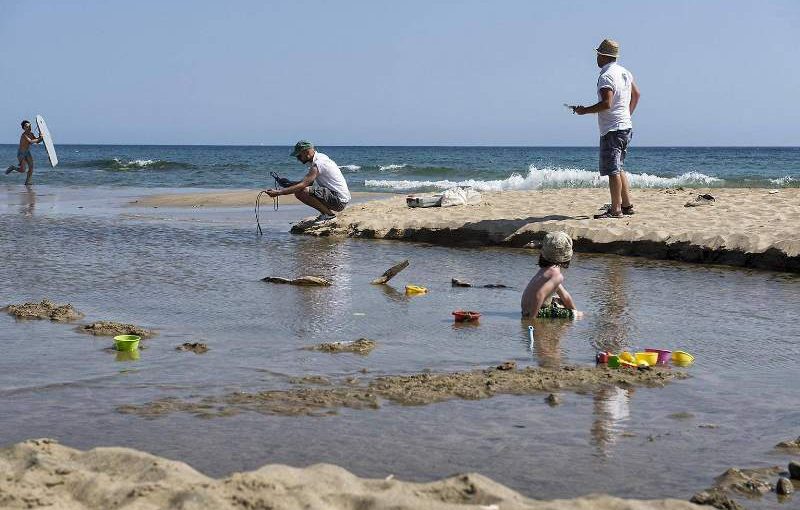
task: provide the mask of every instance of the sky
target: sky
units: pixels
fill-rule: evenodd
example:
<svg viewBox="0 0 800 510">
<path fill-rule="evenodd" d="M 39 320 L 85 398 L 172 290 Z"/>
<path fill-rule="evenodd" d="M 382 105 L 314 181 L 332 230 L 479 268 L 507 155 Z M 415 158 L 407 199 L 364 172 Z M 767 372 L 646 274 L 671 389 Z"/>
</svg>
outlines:
<svg viewBox="0 0 800 510">
<path fill-rule="evenodd" d="M 800 146 L 800 3 L 796 1 L 510 1 L 384 1 L 240 0 L 234 1 L 0 0 L 0 29 L 4 36 L 0 51 L 0 143 L 17 143 L 21 119 L 44 115 L 56 143 L 288 145 L 303 137 L 321 145 L 461 145 L 590 146 L 598 142 L 596 118 L 572 116 L 562 103 L 594 104 L 597 69 L 594 49 L 606 36 L 621 42 L 621 63 L 632 72 L 643 96 L 633 120 L 637 146 Z"/>
</svg>

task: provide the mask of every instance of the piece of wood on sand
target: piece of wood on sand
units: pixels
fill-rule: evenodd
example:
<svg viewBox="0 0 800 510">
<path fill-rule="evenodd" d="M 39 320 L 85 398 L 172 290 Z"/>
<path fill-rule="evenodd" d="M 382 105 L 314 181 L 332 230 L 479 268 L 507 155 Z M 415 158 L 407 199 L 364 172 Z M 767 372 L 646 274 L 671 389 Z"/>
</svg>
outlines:
<svg viewBox="0 0 800 510">
<path fill-rule="evenodd" d="M 386 283 L 409 265 L 409 260 L 405 260 L 388 269 L 378 278 L 372 281 L 371 284 L 377 285 Z"/>
<path fill-rule="evenodd" d="M 261 279 L 263 281 L 271 283 L 295 285 L 300 286 L 331 286 L 332 284 L 330 281 L 324 278 L 315 276 L 302 276 L 294 279 L 290 279 L 279 277 L 274 277 L 268 276 Z"/>
</svg>

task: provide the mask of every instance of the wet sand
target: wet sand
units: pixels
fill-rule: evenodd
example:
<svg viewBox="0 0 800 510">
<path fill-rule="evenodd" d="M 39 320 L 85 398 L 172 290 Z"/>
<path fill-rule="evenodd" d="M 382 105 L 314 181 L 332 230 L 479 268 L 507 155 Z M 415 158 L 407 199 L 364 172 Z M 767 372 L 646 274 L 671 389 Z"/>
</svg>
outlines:
<svg viewBox="0 0 800 510">
<path fill-rule="evenodd" d="M 178 412 L 184 412 L 205 418 L 235 415 L 241 411 L 290 416 L 322 416 L 336 414 L 339 408 L 362 409 L 379 409 L 382 401 L 400 405 L 420 406 L 455 399 L 478 400 L 504 394 L 521 395 L 562 391 L 581 392 L 592 391 L 604 387 L 663 386 L 674 379 L 683 379 L 689 376 L 684 372 L 662 368 L 645 370 L 629 369 L 610 369 L 604 366 L 594 367 L 564 366 L 556 369 L 532 367 L 516 370 L 513 361 L 489 369 L 454 373 L 427 373 L 378 377 L 363 384 L 354 376 L 335 384 L 319 376 L 292 381 L 297 386 L 286 390 L 268 390 L 254 393 L 236 392 L 224 396 L 185 400 L 169 397 L 140 405 L 127 405 L 117 408 L 119 412 L 149 418 L 155 418 Z"/>
<path fill-rule="evenodd" d="M 254 509 L 290 510 L 309 508 L 350 509 L 450 509 L 463 508 L 504 510 L 525 509 L 557 510 L 576 509 L 620 510 L 691 509 L 703 508 L 681 500 L 628 500 L 607 496 L 589 496 L 566 500 L 540 501 L 530 499 L 479 474 L 461 474 L 430 483 L 405 482 L 389 477 L 385 479 L 361 479 L 342 468 L 327 464 L 298 468 L 282 465 L 266 465 L 255 471 L 233 474 L 220 480 L 207 477 L 186 464 L 126 448 L 98 448 L 84 452 L 61 445 L 51 439 L 28 440 L 0 450 L 0 471 L 10 475 L 0 478 L 0 505 L 11 510 L 44 506 L 66 510 L 93 508 L 189 508 L 197 510 Z"/>
<path fill-rule="evenodd" d="M 800 189 L 781 189 L 777 194 L 765 189 L 633 189 L 635 214 L 621 219 L 592 219 L 600 206 L 608 201 L 608 191 L 603 189 L 549 189 L 538 191 L 485 192 L 479 204 L 444 208 L 408 208 L 403 195 L 349 207 L 335 220 L 323 223 L 302 222 L 293 227 L 292 232 L 314 235 L 415 241 L 454 246 L 500 246 L 521 247 L 539 242 L 548 231 L 563 230 L 572 236 L 576 251 L 609 253 L 654 258 L 800 272 Z M 712 193 L 716 199 L 713 203 L 694 207 L 685 207 L 703 193 Z"/>
<path fill-rule="evenodd" d="M 130 202 L 130 205 L 141 207 L 238 207 L 248 206 L 252 207 L 261 189 L 243 190 L 157 194 L 142 197 Z M 386 193 L 353 192 L 352 196 L 353 202 L 358 202 L 387 197 Z M 284 205 L 297 205 L 302 203 L 292 195 L 279 196 L 279 204 Z M 261 195 L 262 208 L 272 208 L 272 199 L 266 195 Z"/>
</svg>

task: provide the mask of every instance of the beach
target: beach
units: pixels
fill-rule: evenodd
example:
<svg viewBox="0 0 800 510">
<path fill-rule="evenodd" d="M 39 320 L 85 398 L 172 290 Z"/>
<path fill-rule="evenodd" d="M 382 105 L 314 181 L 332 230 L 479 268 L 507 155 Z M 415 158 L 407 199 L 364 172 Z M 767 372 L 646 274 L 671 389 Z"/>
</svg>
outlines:
<svg viewBox="0 0 800 510">
<path fill-rule="evenodd" d="M 479 473 L 526 497 L 544 501 L 579 498 L 545 505 L 672 505 L 652 500 L 675 498 L 686 502 L 728 468 L 784 464 L 791 456 L 771 452 L 774 445 L 797 435 L 792 419 L 794 354 L 792 306 L 764 308 L 764 303 L 792 303 L 797 283 L 793 274 L 577 251 L 566 282 L 585 315 L 581 320 L 538 323 L 533 345 L 518 310 L 520 292 L 536 267 L 536 250 L 497 243 L 467 247 L 342 236 L 290 234 L 291 225 L 302 225 L 310 210 L 286 201 L 277 212 L 261 203 L 262 236 L 256 233 L 253 203 L 258 190 L 105 188 L 100 193 L 42 185 L 30 191 L 4 187 L 0 241 L 12 251 L 29 253 L 0 267 L 6 305 L 49 299 L 55 304 L 73 306 L 58 320 L 31 320 L 0 314 L 7 356 L 0 361 L 0 398 L 6 412 L 0 420 L 0 442 L 9 447 L 33 438 L 52 437 L 69 448 L 124 447 L 184 462 L 202 474 L 214 502 L 230 493 L 213 488 L 239 473 L 278 463 L 300 469 L 320 463 L 336 465 L 358 477 L 353 483 L 374 490 L 367 480 L 386 478 L 433 485 L 455 473 Z M 601 189 L 484 193 L 484 201 L 501 205 L 418 210 L 405 209 L 402 196 L 358 196 L 340 220 L 356 216 L 376 227 L 413 218 L 422 231 L 471 214 L 492 215 L 501 226 L 530 218 L 501 208 L 522 198 L 555 195 L 580 204 L 562 215 L 590 214 L 604 196 Z M 697 360 L 681 378 L 642 384 L 633 380 L 609 379 L 593 364 L 596 350 L 642 349 L 646 347 L 689 350 Z M 135 357 L 115 352 L 106 321 L 132 325 L 148 333 Z M 24 488 L 11 481 L 2 489 L 13 495 L 32 490 L 42 500 L 71 501 L 71 483 L 28 481 Z M 712 190 L 721 205 L 738 195 L 754 202 L 792 196 L 784 189 L 775 195 L 763 190 Z M 331 286 L 315 288 L 265 283 L 263 277 L 295 278 L 310 274 L 325 278 Z M 410 264 L 386 285 L 370 285 L 371 281 L 402 259 Z M 481 310 L 480 324 L 453 324 L 452 310 Z M 367 338 L 364 352 L 318 348 L 333 342 L 350 343 Z M 656 221 L 648 204 L 636 205 L 643 213 L 622 221 Z M 427 295 L 405 295 L 405 284 L 426 286 Z M 327 488 L 299 485 L 297 500 Z M 155 501 L 178 495 L 167 487 L 152 491 Z M 135 489 L 121 482 L 127 490 L 148 498 L 153 484 Z M 759 505 L 770 509 L 775 497 L 761 496 Z M 472 288 L 452 287 L 451 279 L 473 283 Z M 400 493 L 417 492 L 416 485 L 398 485 Z M 656 201 L 657 190 L 635 192 Z M 81 457 L 57 448 L 54 456 Z M 355 496 L 337 493 L 343 506 Z M 753 350 L 761 353 L 760 363 L 751 363 Z M 591 494 L 610 495 L 582 503 Z M 64 467 L 81 474 L 84 466 Z M 690 288 L 691 302 L 681 299 Z"/>
<path fill-rule="evenodd" d="M 800 272 L 800 189 L 785 189 L 774 192 L 767 189 L 700 189 L 643 189 L 634 191 L 635 215 L 616 220 L 595 220 L 590 218 L 607 199 L 607 192 L 595 189 L 570 189 L 506 192 L 483 192 L 480 204 L 443 208 L 408 208 L 403 194 L 376 201 L 377 194 L 362 194 L 357 201 L 374 199 L 348 208 L 335 220 L 324 224 L 300 223 L 293 228 L 293 232 L 313 235 L 413 241 L 453 246 L 471 247 L 490 246 L 523 247 L 541 240 L 548 231 L 563 230 L 572 237 L 577 251 L 625 255 L 699 263 L 718 264 L 784 271 Z M 160 195 L 135 202 L 143 206 L 163 206 L 244 205 L 252 201 L 255 191 L 195 193 L 176 195 Z M 710 193 L 715 199 L 712 203 L 691 207 L 699 195 Z"/>
</svg>

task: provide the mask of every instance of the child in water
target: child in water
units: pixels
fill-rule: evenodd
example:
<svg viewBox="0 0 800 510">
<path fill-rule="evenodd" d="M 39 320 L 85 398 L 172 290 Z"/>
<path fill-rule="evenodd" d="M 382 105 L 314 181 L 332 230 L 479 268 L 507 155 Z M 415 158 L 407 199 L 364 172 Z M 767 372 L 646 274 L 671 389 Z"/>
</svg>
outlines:
<svg viewBox="0 0 800 510">
<path fill-rule="evenodd" d="M 563 286 L 564 278 L 561 270 L 568 267 L 573 254 L 571 238 L 564 232 L 551 232 L 546 235 L 541 250 L 539 261 L 540 269 L 529 282 L 522 296 L 521 303 L 522 318 L 574 318 L 580 315 L 570 294 Z"/>
</svg>

